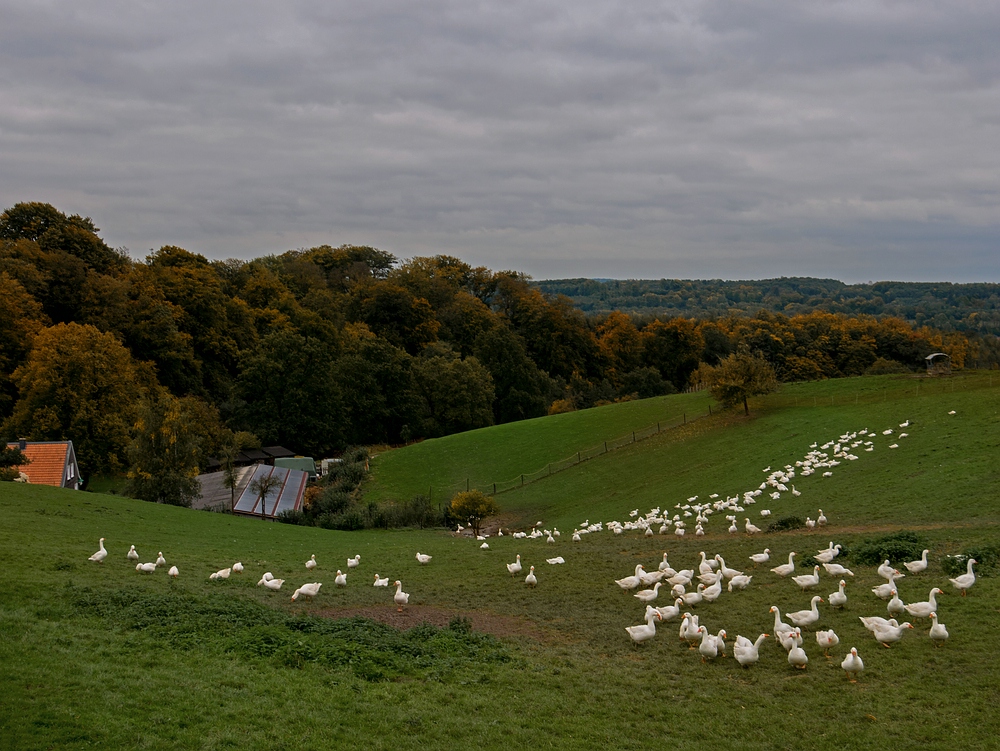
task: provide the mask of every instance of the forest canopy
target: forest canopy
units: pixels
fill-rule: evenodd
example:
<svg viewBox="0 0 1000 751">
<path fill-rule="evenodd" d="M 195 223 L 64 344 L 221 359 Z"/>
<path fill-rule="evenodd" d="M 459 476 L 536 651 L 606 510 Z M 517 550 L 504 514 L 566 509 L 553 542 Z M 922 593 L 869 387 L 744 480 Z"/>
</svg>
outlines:
<svg viewBox="0 0 1000 751">
<path fill-rule="evenodd" d="M 106 245 L 92 219 L 66 215 L 46 203 L 20 203 L 0 215 L 0 428 L 6 438 L 73 439 L 84 474 L 122 471 L 151 405 L 184 404 L 175 425 L 199 425 L 198 445 L 188 449 L 202 464 L 237 431 L 256 435 L 264 445 L 281 444 L 304 454 L 327 457 L 353 445 L 394 444 L 626 399 L 650 397 L 688 388 L 701 365 L 716 366 L 742 346 L 765 360 L 782 381 L 922 370 L 928 353 L 946 352 L 955 367 L 991 367 L 997 364 L 997 338 L 949 327 L 929 328 L 898 317 L 804 306 L 791 315 L 762 306 L 753 310 L 647 315 L 629 309 L 587 314 L 569 299 L 513 270 L 495 271 L 445 255 L 404 260 L 369 246 L 322 246 L 244 260 L 213 261 L 181 247 L 163 246 L 140 261 Z"/>
</svg>

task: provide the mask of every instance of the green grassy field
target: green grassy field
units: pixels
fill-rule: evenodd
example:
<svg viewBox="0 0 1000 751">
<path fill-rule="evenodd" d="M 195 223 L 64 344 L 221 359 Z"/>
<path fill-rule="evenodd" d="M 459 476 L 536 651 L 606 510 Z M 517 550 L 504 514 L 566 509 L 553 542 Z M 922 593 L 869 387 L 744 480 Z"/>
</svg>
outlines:
<svg viewBox="0 0 1000 751">
<path fill-rule="evenodd" d="M 0 748 L 385 748 L 581 748 L 868 749 L 910 743 L 927 749 L 995 747 L 997 616 L 1000 607 L 995 560 L 966 598 L 958 596 L 940 567 L 945 555 L 1000 546 L 1000 416 L 1000 386 L 983 373 L 931 383 L 885 378 L 793 385 L 760 404 L 750 418 L 722 414 L 635 444 L 497 498 L 511 523 L 541 521 L 564 531 L 556 543 L 491 536 L 490 548 L 443 531 L 335 532 L 156 506 L 114 496 L 7 485 L 0 489 L 0 697 Z M 842 641 L 828 662 L 807 629 L 808 669 L 792 670 L 779 646 L 766 639 L 758 665 L 742 670 L 731 657 L 706 664 L 677 639 L 677 622 L 663 624 L 653 640 L 634 648 L 622 628 L 642 622 L 643 606 L 613 583 L 641 562 L 653 569 L 666 550 L 674 568 L 693 568 L 702 549 L 742 569 L 750 554 L 768 546 L 775 566 L 792 550 L 808 556 L 832 540 L 847 546 L 842 562 L 854 570 L 844 612 L 823 606 L 818 628 L 835 628 Z M 579 521 L 627 520 L 629 511 L 751 490 L 767 476 L 762 469 L 792 464 L 817 443 L 866 427 L 876 432 L 874 451 L 834 468 L 834 477 L 795 478 L 801 494 L 747 506 L 745 515 L 760 523 L 759 509 L 770 506 L 773 518 L 826 511 L 829 527 L 750 536 L 726 534 L 723 519 L 711 518 L 705 538 L 599 533 L 569 540 Z M 938 610 L 952 637 L 935 649 L 923 620 L 890 650 L 878 645 L 856 620 L 859 615 L 885 615 L 885 604 L 867 590 L 881 581 L 872 566 L 858 566 L 850 557 L 867 539 L 896 530 L 912 530 L 931 551 L 929 571 L 901 580 L 904 601 L 925 600 L 931 585 L 943 587 Z M 772 628 L 771 604 L 785 611 L 807 608 L 810 595 L 760 567 L 749 589 L 694 608 L 708 629 L 753 637 Z M 131 543 L 150 561 L 160 549 L 182 575 L 139 575 L 124 557 Z M 401 579 L 412 603 L 402 616 L 395 613 L 390 590 L 372 588 L 373 573 Z M 538 572 L 539 586 L 532 591 L 504 570 L 517 553 Z M 838 663 L 854 645 L 867 665 L 858 684 L 849 684 Z M 313 580 L 325 583 L 314 603 L 290 603 L 291 587 Z M 359 552 L 363 561 L 342 589 L 333 586 L 334 572 Z M 288 581 L 278 594 L 253 586 L 265 569 Z M 248 569 L 219 583 L 207 575 L 238 560 Z M 86 561 L 103 535 L 111 554 L 102 566 Z M 879 432 L 909 419 L 905 440 Z M 817 593 L 825 598 L 837 581 L 823 574 Z M 402 631 L 369 619 L 341 618 L 362 614 L 404 626 Z M 435 556 L 427 567 L 413 560 L 417 550 Z M 302 563 L 313 553 L 321 564 L 309 574 Z M 567 564 L 550 567 L 544 558 L 564 556 Z M 428 618 L 443 628 L 417 625 Z"/>
</svg>

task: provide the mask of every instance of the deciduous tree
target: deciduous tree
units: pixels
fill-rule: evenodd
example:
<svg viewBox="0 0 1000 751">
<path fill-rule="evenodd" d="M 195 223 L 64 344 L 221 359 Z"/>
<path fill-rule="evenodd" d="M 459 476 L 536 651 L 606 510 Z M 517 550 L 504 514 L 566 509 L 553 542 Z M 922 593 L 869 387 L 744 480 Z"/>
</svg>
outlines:
<svg viewBox="0 0 1000 751">
<path fill-rule="evenodd" d="M 741 346 L 739 350 L 722 361 L 714 370 L 710 393 L 728 408 L 742 403 L 745 413 L 749 415 L 748 398 L 768 394 L 777 389 L 778 382 L 773 367 L 759 355 L 750 353 L 748 348 Z"/>
</svg>

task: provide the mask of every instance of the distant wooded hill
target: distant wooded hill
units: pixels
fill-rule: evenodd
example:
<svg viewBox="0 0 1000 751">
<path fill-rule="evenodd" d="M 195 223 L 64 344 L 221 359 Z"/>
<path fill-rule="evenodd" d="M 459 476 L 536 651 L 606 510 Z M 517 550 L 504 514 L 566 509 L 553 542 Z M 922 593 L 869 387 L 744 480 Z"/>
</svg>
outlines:
<svg viewBox="0 0 1000 751">
<path fill-rule="evenodd" d="M 700 319 L 719 318 L 734 315 L 752 316 L 763 310 L 792 316 L 818 311 L 850 315 L 894 316 L 918 326 L 927 326 L 946 331 L 1000 335 L 1000 284 L 984 283 L 967 284 L 888 282 L 849 285 L 833 279 L 788 277 L 750 281 L 696 280 L 617 280 L 565 279 L 532 282 L 543 293 L 567 295 L 584 313 L 599 314 L 617 311 L 650 316 L 681 316 Z"/>
</svg>

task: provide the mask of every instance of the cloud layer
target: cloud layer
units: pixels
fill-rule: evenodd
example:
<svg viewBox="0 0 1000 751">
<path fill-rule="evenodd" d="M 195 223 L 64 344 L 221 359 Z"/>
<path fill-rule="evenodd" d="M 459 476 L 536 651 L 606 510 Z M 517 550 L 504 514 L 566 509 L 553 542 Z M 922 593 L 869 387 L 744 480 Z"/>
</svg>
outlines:
<svg viewBox="0 0 1000 751">
<path fill-rule="evenodd" d="M 868 0 L 718 0 L 618 3 L 509 0 L 503 3 L 456 1 L 284 2 L 145 3 L 0 0 L 0 204 L 38 199 L 94 218 L 111 244 L 127 246 L 136 257 L 169 242 L 215 257 L 246 257 L 323 243 L 371 243 L 404 257 L 445 252 L 495 268 L 516 268 L 541 276 L 744 278 L 803 275 L 863 280 L 1000 280 L 1000 86 L 1000 5 L 969 0 L 896 2 Z"/>
</svg>

